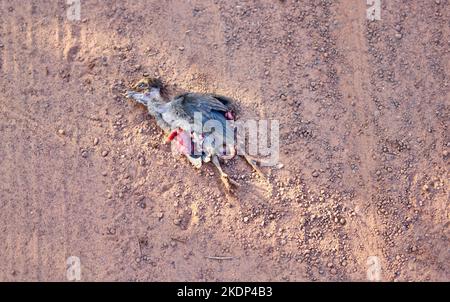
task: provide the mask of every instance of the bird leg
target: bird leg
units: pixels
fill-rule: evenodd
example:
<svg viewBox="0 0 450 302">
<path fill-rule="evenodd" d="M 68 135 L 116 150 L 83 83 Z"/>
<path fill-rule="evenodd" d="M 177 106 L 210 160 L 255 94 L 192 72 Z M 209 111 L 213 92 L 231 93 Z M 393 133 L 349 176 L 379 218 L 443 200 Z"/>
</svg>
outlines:
<svg viewBox="0 0 450 302">
<path fill-rule="evenodd" d="M 266 178 L 264 174 L 261 170 L 257 165 L 257 163 L 261 163 L 261 159 L 256 158 L 247 154 L 244 140 L 238 140 L 237 145 L 237 150 L 242 152 L 243 153 L 238 155 L 240 155 L 244 157 L 244 158 L 247 162 L 259 176 L 265 179 Z"/>
<path fill-rule="evenodd" d="M 219 159 L 217 156 L 213 156 L 212 159 L 213 164 L 215 165 L 218 170 L 220 174 L 221 179 L 225 186 L 228 191 L 231 191 L 231 185 L 238 186 L 239 186 L 239 183 L 238 183 L 229 177 L 222 169 L 220 165 Z"/>
<path fill-rule="evenodd" d="M 247 162 L 255 171 L 260 177 L 265 178 L 265 176 L 264 174 L 257 165 L 257 162 L 260 162 L 260 159 L 257 159 L 253 157 L 246 154 L 241 155 L 244 157 Z"/>
</svg>

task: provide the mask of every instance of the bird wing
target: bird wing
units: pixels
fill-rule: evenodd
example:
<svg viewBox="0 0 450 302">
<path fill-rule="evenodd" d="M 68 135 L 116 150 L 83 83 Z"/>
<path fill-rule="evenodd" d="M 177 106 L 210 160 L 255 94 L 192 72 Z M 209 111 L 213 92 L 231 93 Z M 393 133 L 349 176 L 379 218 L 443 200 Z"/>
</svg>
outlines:
<svg viewBox="0 0 450 302">
<path fill-rule="evenodd" d="M 208 94 L 212 97 L 218 100 L 224 105 L 228 108 L 228 111 L 236 111 L 236 106 L 233 100 L 232 99 L 221 95 L 215 94 Z"/>
<path fill-rule="evenodd" d="M 208 94 L 204 94 L 188 93 L 180 96 L 179 98 L 181 106 L 186 115 L 193 117 L 195 116 L 195 113 L 201 113 L 202 117 L 202 123 L 204 124 L 210 120 L 214 120 L 220 122 L 223 129 L 229 128 L 229 124 L 224 114 L 230 110 L 229 105 L 231 104 L 231 100 L 224 98 L 218 97 L 214 95 Z"/>
<path fill-rule="evenodd" d="M 178 99 L 182 99 L 182 103 L 188 111 L 189 110 L 199 111 L 203 113 L 207 113 L 213 111 L 225 112 L 230 111 L 229 104 L 231 104 L 231 100 L 225 97 L 219 96 L 220 95 L 206 94 L 191 93 L 187 93 L 181 95 L 176 98 Z"/>
<path fill-rule="evenodd" d="M 223 128 L 225 125 L 225 114 L 230 108 L 225 104 L 221 100 L 216 98 L 212 95 L 191 93 L 187 93 L 178 96 L 168 103 L 165 112 L 162 114 L 165 121 L 174 127 L 179 127 L 185 130 L 191 129 L 186 124 L 190 124 L 194 123 L 195 114 L 201 114 L 202 120 L 202 124 L 206 123 L 209 120 L 216 120 L 222 123 Z"/>
</svg>

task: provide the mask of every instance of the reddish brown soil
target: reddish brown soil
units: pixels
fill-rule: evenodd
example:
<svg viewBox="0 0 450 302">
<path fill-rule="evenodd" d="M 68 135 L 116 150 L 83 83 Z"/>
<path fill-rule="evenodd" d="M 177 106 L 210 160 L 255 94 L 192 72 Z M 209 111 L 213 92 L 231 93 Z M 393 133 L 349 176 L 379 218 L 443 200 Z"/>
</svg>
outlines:
<svg viewBox="0 0 450 302">
<path fill-rule="evenodd" d="M 450 280 L 449 134 L 450 0 L 382 1 L 381 21 L 367 22 L 365 1 L 348 0 L 224 1 L 220 0 L 166 1 L 105 1 L 81 0 L 81 21 L 67 20 L 65 1 L 37 1 L 0 0 L 0 280 L 66 280 L 66 258 L 77 255 L 82 263 L 82 280 L 212 281 L 217 280 L 277 281 L 282 280 L 366 280 L 368 256 L 379 256 L 383 280 Z M 197 172 L 186 160 L 173 157 L 168 146 L 162 145 L 162 133 L 143 108 L 120 96 L 129 83 L 146 71 L 159 76 L 175 90 L 214 92 L 234 97 L 242 106 L 242 116 L 280 120 L 282 169 L 263 168 L 269 180 L 260 179 L 240 158 L 225 166 L 225 170 L 242 184 L 233 197 L 226 194 L 212 166 Z M 232 260 L 214 260 L 208 256 L 229 256 Z"/>
</svg>

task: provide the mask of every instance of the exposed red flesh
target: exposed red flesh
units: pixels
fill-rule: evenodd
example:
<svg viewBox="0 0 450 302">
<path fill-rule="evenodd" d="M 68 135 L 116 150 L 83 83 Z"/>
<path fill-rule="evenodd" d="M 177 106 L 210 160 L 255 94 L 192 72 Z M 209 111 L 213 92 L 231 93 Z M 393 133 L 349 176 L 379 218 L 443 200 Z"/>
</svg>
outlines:
<svg viewBox="0 0 450 302">
<path fill-rule="evenodd" d="M 172 141 L 178 134 L 179 129 L 178 131 L 178 129 L 174 130 L 173 130 L 169 135 L 166 140 L 166 143 L 168 143 Z"/>
<path fill-rule="evenodd" d="M 235 119 L 233 113 L 231 111 L 227 111 L 225 114 L 225 118 L 229 120 L 233 120 Z"/>
</svg>

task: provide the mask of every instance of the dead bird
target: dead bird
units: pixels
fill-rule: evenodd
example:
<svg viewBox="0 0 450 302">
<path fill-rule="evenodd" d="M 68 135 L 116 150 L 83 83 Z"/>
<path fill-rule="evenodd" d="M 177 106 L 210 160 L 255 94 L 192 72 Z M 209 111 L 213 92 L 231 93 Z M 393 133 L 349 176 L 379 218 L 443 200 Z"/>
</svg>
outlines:
<svg viewBox="0 0 450 302">
<path fill-rule="evenodd" d="M 236 143 L 235 138 L 236 130 L 234 126 L 236 106 L 231 98 L 215 94 L 186 93 L 178 95 L 173 98 L 169 98 L 167 89 L 160 79 L 145 77 L 134 84 L 125 95 L 147 107 L 149 114 L 155 118 L 157 124 L 166 134 L 166 143 L 173 141 L 177 150 L 181 153 L 197 168 L 201 168 L 202 164 L 211 161 L 219 171 L 221 179 L 228 191 L 234 186 L 240 186 L 237 182 L 229 177 L 223 170 L 220 164 L 220 160 L 228 160 L 233 158 L 238 154 L 237 149 L 244 148 L 242 142 Z M 257 165 L 258 160 L 242 152 L 242 155 L 258 174 L 264 176 Z"/>
</svg>

